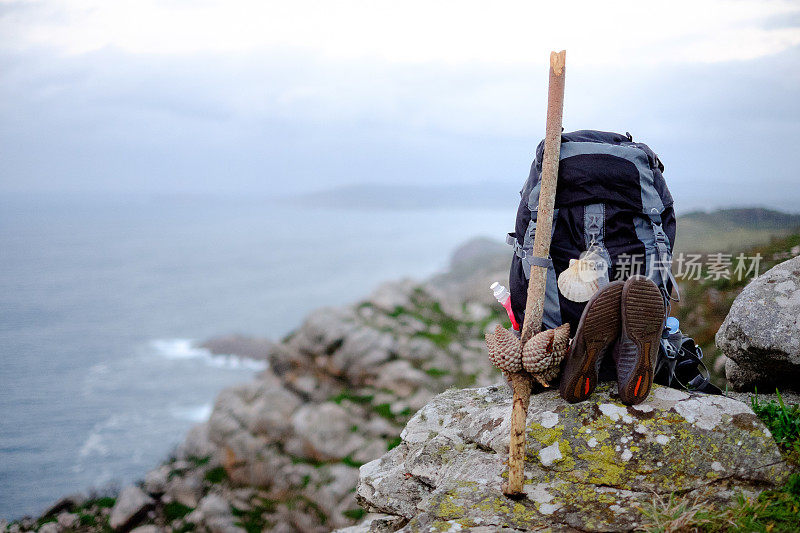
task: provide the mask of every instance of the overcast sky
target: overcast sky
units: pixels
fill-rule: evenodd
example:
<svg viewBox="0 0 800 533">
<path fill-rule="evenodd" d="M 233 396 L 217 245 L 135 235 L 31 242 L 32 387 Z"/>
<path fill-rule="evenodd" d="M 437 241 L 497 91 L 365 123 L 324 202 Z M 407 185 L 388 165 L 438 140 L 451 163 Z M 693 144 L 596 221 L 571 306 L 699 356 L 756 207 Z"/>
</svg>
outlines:
<svg viewBox="0 0 800 533">
<path fill-rule="evenodd" d="M 800 211 L 800 2 L 694 0 L 689 2 L 494 2 L 406 0 L 240 2 L 207 0 L 123 1 L 95 0 L 28 1 L 0 0 L 0 191 L 214 192 L 291 193 L 355 183 L 417 184 L 494 182 L 517 189 L 526 176 L 534 148 L 543 135 L 549 50 L 568 49 L 564 128 L 627 131 L 656 150 L 668 169 L 665 174 L 677 200 L 685 205 L 764 204 Z"/>
</svg>

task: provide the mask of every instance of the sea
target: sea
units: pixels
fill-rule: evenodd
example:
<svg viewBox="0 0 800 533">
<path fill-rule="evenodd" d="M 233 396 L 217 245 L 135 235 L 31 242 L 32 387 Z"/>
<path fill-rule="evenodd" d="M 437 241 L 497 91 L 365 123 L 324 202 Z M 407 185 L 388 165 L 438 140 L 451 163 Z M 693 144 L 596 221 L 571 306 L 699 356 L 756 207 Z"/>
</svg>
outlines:
<svg viewBox="0 0 800 533">
<path fill-rule="evenodd" d="M 348 304 L 364 298 L 383 281 L 408 277 L 422 279 L 446 268 L 452 251 L 471 237 L 484 236 L 501 240 L 513 227 L 516 207 L 512 201 L 506 209 L 343 209 L 294 206 L 264 198 L 203 195 L 64 195 L 0 195 L 0 518 L 11 519 L 39 513 L 63 495 L 81 491 L 109 491 L 135 481 L 169 455 L 192 426 L 206 419 L 221 388 L 251 379 L 266 363 L 210 353 L 197 345 L 207 338 L 236 333 L 278 340 L 298 327 L 311 309 Z"/>
</svg>

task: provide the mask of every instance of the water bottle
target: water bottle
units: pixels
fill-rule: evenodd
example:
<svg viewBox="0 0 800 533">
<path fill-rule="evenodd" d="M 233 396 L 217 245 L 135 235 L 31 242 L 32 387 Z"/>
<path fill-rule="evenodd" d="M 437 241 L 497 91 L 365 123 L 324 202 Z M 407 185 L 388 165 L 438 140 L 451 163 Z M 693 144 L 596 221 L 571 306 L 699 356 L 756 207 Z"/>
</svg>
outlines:
<svg viewBox="0 0 800 533">
<path fill-rule="evenodd" d="M 511 305 L 509 290 L 498 282 L 494 282 L 490 287 L 494 296 L 497 300 L 506 310 L 514 330 L 519 332 L 520 327 L 515 318 Z"/>
</svg>

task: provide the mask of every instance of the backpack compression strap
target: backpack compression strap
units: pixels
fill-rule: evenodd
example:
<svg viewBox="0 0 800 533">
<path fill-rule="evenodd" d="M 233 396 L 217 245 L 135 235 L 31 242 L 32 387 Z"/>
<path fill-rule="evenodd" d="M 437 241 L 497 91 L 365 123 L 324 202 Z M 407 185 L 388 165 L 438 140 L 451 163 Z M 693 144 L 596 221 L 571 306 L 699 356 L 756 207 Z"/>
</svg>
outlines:
<svg viewBox="0 0 800 533">
<path fill-rule="evenodd" d="M 658 258 L 658 263 L 656 267 L 660 274 L 662 291 L 667 300 L 673 300 L 668 291 L 667 280 L 671 282 L 673 288 L 676 294 L 674 301 L 680 301 L 680 291 L 676 280 L 671 270 L 672 258 L 672 254 L 668 247 L 668 238 L 662 226 L 662 222 L 660 214 L 652 212 L 649 216 L 654 235 Z"/>
<path fill-rule="evenodd" d="M 528 256 L 525 251 L 523 246 L 519 244 L 515 233 L 508 233 L 506 237 L 506 243 L 514 247 L 515 254 L 523 261 L 527 262 L 529 268 L 532 265 L 548 268 L 553 265 L 552 258 L 542 258 L 534 256 Z"/>
</svg>

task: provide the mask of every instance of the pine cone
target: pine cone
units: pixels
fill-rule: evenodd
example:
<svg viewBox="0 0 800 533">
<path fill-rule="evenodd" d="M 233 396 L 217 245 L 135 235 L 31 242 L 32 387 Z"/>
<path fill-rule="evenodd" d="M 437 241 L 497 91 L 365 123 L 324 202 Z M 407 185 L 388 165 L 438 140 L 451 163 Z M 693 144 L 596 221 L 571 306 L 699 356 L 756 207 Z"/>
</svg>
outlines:
<svg viewBox="0 0 800 533">
<path fill-rule="evenodd" d="M 560 365 L 568 350 L 570 325 L 567 323 L 557 328 L 540 332 L 529 340 L 524 347 L 522 353 L 522 363 L 525 369 L 532 374 L 535 379 L 544 385 L 556 377 L 560 370 Z"/>
<path fill-rule="evenodd" d="M 519 339 L 511 332 L 497 325 L 493 333 L 486 333 L 485 335 L 490 361 L 496 366 L 502 370 L 508 372 L 518 372 L 522 369 L 521 352 Z"/>
</svg>

